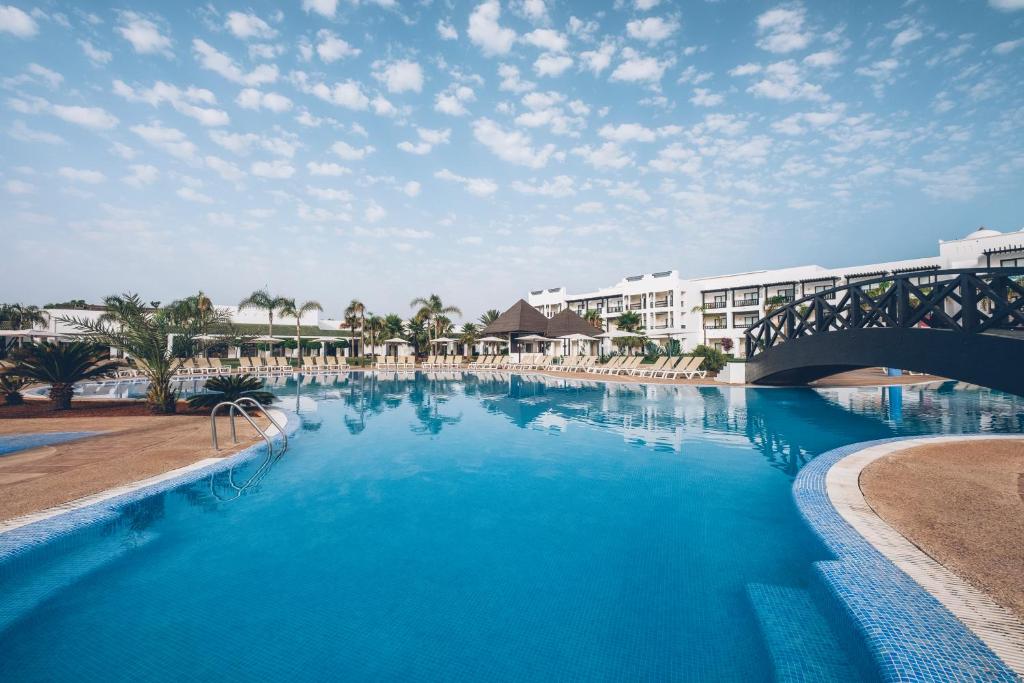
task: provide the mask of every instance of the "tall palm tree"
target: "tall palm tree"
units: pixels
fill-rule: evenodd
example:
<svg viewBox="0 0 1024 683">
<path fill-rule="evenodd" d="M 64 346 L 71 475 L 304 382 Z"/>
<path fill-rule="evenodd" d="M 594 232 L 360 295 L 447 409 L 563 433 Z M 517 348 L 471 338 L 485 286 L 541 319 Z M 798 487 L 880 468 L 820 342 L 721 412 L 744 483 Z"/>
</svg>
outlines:
<svg viewBox="0 0 1024 683">
<path fill-rule="evenodd" d="M 122 363 L 118 360 L 109 358 L 102 346 L 91 342 L 77 341 L 66 344 L 48 342 L 34 343 L 19 350 L 13 365 L 6 366 L 2 371 L 4 375 L 50 384 L 49 397 L 54 411 L 70 409 L 75 383 L 86 380 L 107 377 Z"/>
<path fill-rule="evenodd" d="M 598 329 L 603 329 L 603 319 L 600 311 L 593 309 L 587 309 L 583 316 L 583 319 Z"/>
<path fill-rule="evenodd" d="M 177 371 L 187 359 L 193 358 L 203 352 L 208 344 L 201 340 L 204 325 L 211 323 L 230 323 L 226 312 L 214 309 L 208 322 L 195 317 L 183 317 L 181 311 L 170 308 L 149 308 L 137 294 L 124 294 L 119 296 L 108 296 L 104 301 L 106 312 L 98 319 L 61 316 L 58 320 L 75 328 L 89 341 L 116 348 L 134 358 L 138 370 L 148 378 L 147 402 L 152 412 L 168 414 L 176 411 L 177 392 L 171 385 Z M 183 357 L 176 356 L 169 347 L 168 340 L 172 335 Z"/>
<path fill-rule="evenodd" d="M 481 324 L 485 327 L 493 322 L 500 316 L 500 312 L 496 309 L 488 309 L 478 319 Z"/>
<path fill-rule="evenodd" d="M 420 297 L 416 298 L 411 301 L 410 306 L 414 308 L 419 307 L 418 313 L 421 314 L 425 321 L 435 323 L 427 329 L 435 333 L 429 338 L 432 339 L 441 336 L 436 324 L 438 318 L 452 314 L 462 316 L 462 310 L 455 306 L 446 306 L 438 295 L 432 293 L 427 298 Z"/>
<path fill-rule="evenodd" d="M 631 350 L 638 345 L 642 347 L 643 343 L 643 338 L 639 333 L 642 322 L 640 315 L 632 311 L 627 311 L 620 314 L 616 321 L 616 328 L 624 332 L 631 333 L 638 333 L 637 336 L 626 337 L 622 340 Z"/>
<path fill-rule="evenodd" d="M 39 327 L 48 324 L 50 318 L 49 313 L 33 305 L 11 304 L 0 304 L 0 329 L 9 329 L 13 330 Z M 14 344 L 14 339 L 0 338 L 0 359 L 6 358 L 8 346 Z"/>
<path fill-rule="evenodd" d="M 277 296 L 272 296 L 266 288 L 255 290 L 248 296 L 241 301 L 238 306 L 239 310 L 254 309 L 263 310 L 267 312 L 268 318 L 268 337 L 273 335 L 273 326 L 274 314 L 286 301 L 283 297 Z"/>
<path fill-rule="evenodd" d="M 282 317 L 293 316 L 295 319 L 295 330 L 296 350 L 297 356 L 301 359 L 302 355 L 301 350 L 301 317 L 307 313 L 315 311 L 322 311 L 323 309 L 320 303 L 314 300 L 309 300 L 299 305 L 295 299 L 283 298 L 278 312 Z"/>
<path fill-rule="evenodd" d="M 376 345 L 385 331 L 385 318 L 375 315 L 371 313 L 365 323 L 366 330 L 370 335 L 370 339 L 371 355 L 376 356 L 375 351 Z"/>
<path fill-rule="evenodd" d="M 365 356 L 364 345 L 366 307 L 362 302 L 357 299 L 353 299 L 344 311 L 347 320 L 350 316 L 354 318 L 358 317 L 360 324 L 360 355 Z"/>
<path fill-rule="evenodd" d="M 465 351 L 466 350 L 471 352 L 466 355 L 472 355 L 471 351 L 470 351 L 475 344 L 479 336 L 479 327 L 474 323 L 468 322 L 463 324 L 460 334 L 459 340 L 464 346 Z"/>
<path fill-rule="evenodd" d="M 405 331 L 405 324 L 401 316 L 394 314 L 389 314 L 384 317 L 384 334 L 388 337 L 401 337 Z"/>
</svg>

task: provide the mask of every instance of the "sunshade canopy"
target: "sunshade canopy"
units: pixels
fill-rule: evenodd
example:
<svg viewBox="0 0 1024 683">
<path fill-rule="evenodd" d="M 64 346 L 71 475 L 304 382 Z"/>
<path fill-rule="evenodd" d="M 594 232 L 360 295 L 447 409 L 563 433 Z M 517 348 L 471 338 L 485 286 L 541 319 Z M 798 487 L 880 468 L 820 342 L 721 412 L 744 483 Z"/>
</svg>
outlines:
<svg viewBox="0 0 1024 683">
<path fill-rule="evenodd" d="M 488 336 L 477 339 L 480 342 L 501 343 L 507 342 L 507 339 L 494 336 Z"/>
<path fill-rule="evenodd" d="M 518 337 L 518 341 L 549 342 L 554 340 L 544 336 L 536 334 L 530 334 L 524 336 Z"/>
<path fill-rule="evenodd" d="M 407 344 L 410 342 L 401 338 L 396 337 L 385 340 L 383 343 L 390 344 Z"/>
<path fill-rule="evenodd" d="M 574 341 L 592 341 L 596 339 L 596 337 L 585 334 L 577 333 L 561 335 L 559 338 Z"/>
</svg>

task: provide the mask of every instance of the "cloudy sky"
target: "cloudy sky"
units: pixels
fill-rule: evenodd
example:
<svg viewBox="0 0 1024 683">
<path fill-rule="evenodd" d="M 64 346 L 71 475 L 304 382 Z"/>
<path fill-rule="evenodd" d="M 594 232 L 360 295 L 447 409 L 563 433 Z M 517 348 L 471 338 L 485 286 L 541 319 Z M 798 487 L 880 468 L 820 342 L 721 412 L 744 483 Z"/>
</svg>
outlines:
<svg viewBox="0 0 1024 683">
<path fill-rule="evenodd" d="M 264 284 L 284 295 L 321 300 L 333 316 L 354 296 L 379 313 L 408 311 L 409 298 L 435 291 L 473 316 L 486 307 L 502 308 L 532 288 L 566 285 L 576 291 L 611 284 L 624 275 L 676 268 L 694 276 L 812 263 L 829 266 L 933 255 L 937 240 L 959 237 L 978 225 L 1014 230 L 1024 224 L 1024 0 L 976 0 L 773 3 L 732 0 L 507 1 L 291 0 L 278 2 L 18 3 L 1 6 L 0 217 L 5 256 L 4 299 L 38 303 L 131 290 L 163 301 L 201 289 L 225 304 Z"/>
</svg>

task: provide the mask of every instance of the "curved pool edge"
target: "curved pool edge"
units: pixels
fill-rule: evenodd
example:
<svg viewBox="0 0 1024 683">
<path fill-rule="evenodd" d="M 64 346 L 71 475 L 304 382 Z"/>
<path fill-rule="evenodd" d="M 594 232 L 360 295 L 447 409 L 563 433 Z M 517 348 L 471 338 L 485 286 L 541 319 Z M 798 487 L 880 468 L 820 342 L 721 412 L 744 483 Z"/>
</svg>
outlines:
<svg viewBox="0 0 1024 683">
<path fill-rule="evenodd" d="M 232 455 L 221 458 L 206 458 L 185 466 L 149 478 L 111 489 L 44 510 L 0 523 L 0 564 L 31 550 L 95 524 L 115 519 L 123 508 L 138 501 L 198 480 L 257 457 L 262 451 L 265 443 L 261 440 Z M 301 418 L 294 412 L 274 406 L 268 411 L 274 419 L 283 424 L 283 432 L 291 438 L 301 427 Z M 267 433 L 275 444 L 281 440 L 281 432 L 272 424 Z"/>
<path fill-rule="evenodd" d="M 1005 435 L 967 435 L 940 437 L 901 437 L 850 444 L 816 456 L 798 475 L 793 485 L 793 496 L 802 518 L 835 558 L 814 563 L 815 575 L 822 585 L 829 607 L 848 629 L 852 630 L 870 667 L 883 681 L 930 680 L 1022 681 L 1004 657 L 1017 661 L 1018 656 L 1008 638 L 993 640 L 988 632 L 985 640 L 882 550 L 887 548 L 881 537 L 869 540 L 842 514 L 874 515 L 878 523 L 903 540 L 905 553 L 909 544 L 918 555 L 911 558 L 919 563 L 924 556 L 933 565 L 942 567 L 879 519 L 863 500 L 858 507 L 849 483 L 859 494 L 858 472 L 875 458 L 865 457 L 857 467 L 842 467 L 843 460 L 876 448 L 880 455 L 935 440 L 1013 438 Z M 968 584 L 941 568 L 964 586 Z M 1002 658 L 990 645 L 1003 652 Z M 837 509 L 836 496 L 842 501 Z"/>
</svg>

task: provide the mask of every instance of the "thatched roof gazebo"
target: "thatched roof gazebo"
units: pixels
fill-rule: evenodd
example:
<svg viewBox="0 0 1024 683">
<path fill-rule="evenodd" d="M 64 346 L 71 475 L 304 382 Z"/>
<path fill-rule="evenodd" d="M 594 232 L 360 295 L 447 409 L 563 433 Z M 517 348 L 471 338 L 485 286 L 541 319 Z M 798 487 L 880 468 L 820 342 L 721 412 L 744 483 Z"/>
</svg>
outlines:
<svg viewBox="0 0 1024 683">
<path fill-rule="evenodd" d="M 516 336 L 533 334 L 544 335 L 548 329 L 549 320 L 540 311 L 529 305 L 525 300 L 521 299 L 482 330 L 481 335 L 502 335 L 507 336 L 509 343 L 509 352 L 514 352 L 513 343 Z M 521 356 L 522 350 L 520 345 L 518 350 Z"/>
<path fill-rule="evenodd" d="M 593 337 L 602 332 L 600 328 L 595 327 L 573 311 L 567 308 L 557 314 L 548 321 L 546 336 L 553 338 L 562 337 L 573 334 L 580 334 Z"/>
</svg>

